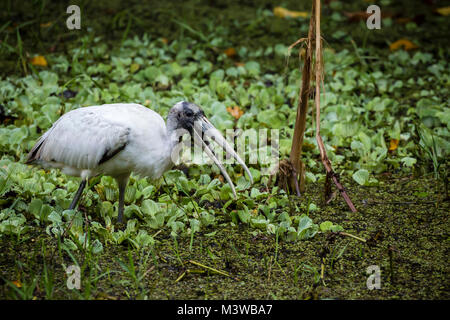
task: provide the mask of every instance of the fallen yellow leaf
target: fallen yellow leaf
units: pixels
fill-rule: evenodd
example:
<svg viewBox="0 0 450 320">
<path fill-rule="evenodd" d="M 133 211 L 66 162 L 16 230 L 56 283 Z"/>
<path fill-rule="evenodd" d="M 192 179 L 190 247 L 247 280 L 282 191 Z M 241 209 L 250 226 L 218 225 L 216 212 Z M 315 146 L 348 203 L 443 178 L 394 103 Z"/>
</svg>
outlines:
<svg viewBox="0 0 450 320">
<path fill-rule="evenodd" d="M 238 106 L 234 106 L 232 107 L 227 107 L 227 111 L 236 119 L 239 119 L 244 113 Z"/>
<path fill-rule="evenodd" d="M 39 66 L 46 67 L 48 65 L 47 61 L 44 56 L 36 56 L 30 59 L 30 63 L 35 66 Z"/>
<path fill-rule="evenodd" d="M 246 65 L 244 63 L 240 62 L 236 62 L 234 63 L 236 67 L 243 67 Z"/>
<path fill-rule="evenodd" d="M 132 63 L 134 64 L 131 64 L 130 68 L 130 72 L 133 73 L 137 72 L 140 68 L 140 65 L 136 63 Z"/>
<path fill-rule="evenodd" d="M 234 48 L 230 47 L 231 48 L 226 48 L 228 49 L 224 50 L 224 52 L 228 57 L 232 57 L 236 55 L 236 50 Z"/>
<path fill-rule="evenodd" d="M 393 151 L 397 149 L 399 142 L 399 140 L 397 139 L 391 139 L 390 142 L 389 151 Z"/>
<path fill-rule="evenodd" d="M 21 288 L 22 286 L 21 282 L 18 280 L 16 280 L 14 281 L 11 282 L 18 288 Z"/>
<path fill-rule="evenodd" d="M 401 47 L 403 47 L 403 49 L 407 51 L 410 50 L 418 48 L 418 46 L 410 41 L 406 39 L 400 39 L 390 44 L 390 50 L 393 51 L 397 50 Z"/>
<path fill-rule="evenodd" d="M 52 22 L 48 22 L 46 23 L 42 23 L 41 22 L 40 27 L 45 28 L 50 27 L 52 24 Z"/>
<path fill-rule="evenodd" d="M 294 11 L 289 10 L 282 7 L 275 7 L 273 10 L 274 15 L 281 18 L 285 18 L 287 17 L 294 18 L 301 17 L 306 18 L 309 16 L 308 12 Z"/>
<path fill-rule="evenodd" d="M 436 9 L 435 11 L 441 15 L 446 16 L 450 15 L 450 6 L 446 7 L 444 7 Z"/>
</svg>

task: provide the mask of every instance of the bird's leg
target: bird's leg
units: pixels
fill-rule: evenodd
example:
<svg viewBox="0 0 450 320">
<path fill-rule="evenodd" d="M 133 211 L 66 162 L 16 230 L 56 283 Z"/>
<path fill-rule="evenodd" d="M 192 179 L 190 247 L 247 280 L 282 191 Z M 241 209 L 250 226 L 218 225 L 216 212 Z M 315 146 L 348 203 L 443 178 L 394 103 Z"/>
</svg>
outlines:
<svg viewBox="0 0 450 320">
<path fill-rule="evenodd" d="M 83 191 L 86 185 L 86 179 L 82 179 L 82 180 L 77 191 L 73 200 L 69 207 L 69 210 L 71 210 L 75 209 L 76 206 Z"/>
<path fill-rule="evenodd" d="M 124 201 L 125 192 L 127 185 L 129 177 L 129 175 L 123 175 L 125 176 L 116 177 L 119 189 L 119 198 L 118 217 L 118 222 L 121 223 L 123 222 Z"/>
</svg>

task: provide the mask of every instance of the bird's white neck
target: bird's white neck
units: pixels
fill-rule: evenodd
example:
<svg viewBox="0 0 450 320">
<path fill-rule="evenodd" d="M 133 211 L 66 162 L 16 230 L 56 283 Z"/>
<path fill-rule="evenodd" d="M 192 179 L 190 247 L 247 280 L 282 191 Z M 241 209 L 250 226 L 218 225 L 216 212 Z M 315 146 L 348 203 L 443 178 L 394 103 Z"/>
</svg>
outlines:
<svg viewBox="0 0 450 320">
<path fill-rule="evenodd" d="M 169 147 L 168 145 L 171 155 L 171 160 L 174 165 L 177 161 L 181 151 L 182 143 L 180 139 L 183 134 L 185 130 L 183 130 L 177 129 L 177 124 L 170 116 L 167 121 L 166 128 L 167 126 L 167 133 L 169 140 Z"/>
</svg>

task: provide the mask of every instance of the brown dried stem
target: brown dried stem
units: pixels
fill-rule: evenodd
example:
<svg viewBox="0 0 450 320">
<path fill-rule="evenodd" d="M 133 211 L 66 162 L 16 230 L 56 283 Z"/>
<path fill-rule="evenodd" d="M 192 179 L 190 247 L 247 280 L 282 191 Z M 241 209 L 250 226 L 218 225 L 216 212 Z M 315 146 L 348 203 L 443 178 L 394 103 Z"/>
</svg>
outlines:
<svg viewBox="0 0 450 320">
<path fill-rule="evenodd" d="M 340 192 L 352 212 L 356 212 L 357 211 L 353 204 L 351 200 L 348 196 L 344 188 L 340 183 L 337 176 L 331 167 L 331 163 L 327 156 L 323 141 L 320 135 L 320 88 L 322 77 L 322 53 L 320 27 L 320 13 L 321 9 L 320 4 L 320 0 L 315 0 L 315 66 L 315 96 L 316 118 L 316 138 L 320 153 L 322 162 L 327 172 L 327 176 L 331 178 Z"/>
<path fill-rule="evenodd" d="M 314 3 L 313 5 L 308 34 L 308 38 L 304 38 L 300 39 L 290 46 L 290 49 L 299 43 L 306 41 L 306 46 L 305 59 L 302 71 L 302 82 L 299 96 L 297 112 L 292 145 L 289 159 L 292 165 L 293 169 L 291 176 L 290 182 L 291 190 L 298 185 L 300 192 L 305 192 L 305 170 L 303 162 L 301 161 L 301 157 L 304 134 L 306 126 L 306 118 L 307 114 L 310 89 L 312 57 L 312 47 L 314 24 L 314 20 L 313 16 L 314 10 Z M 300 184 L 297 183 L 300 176 Z M 296 195 L 300 196 L 298 190 Z"/>
<path fill-rule="evenodd" d="M 292 168 L 289 175 L 290 179 L 290 186 L 292 190 L 296 190 L 298 197 L 305 189 L 305 167 L 301 160 L 301 155 L 305 129 L 309 95 L 311 90 L 310 84 L 313 70 L 315 81 L 315 112 L 316 138 L 322 162 L 326 170 L 327 174 L 325 185 L 325 195 L 327 199 L 331 192 L 330 180 L 332 180 L 348 205 L 352 212 L 357 212 L 353 204 L 332 168 L 330 160 L 327 156 L 323 141 L 320 135 L 320 87 L 323 81 L 322 42 L 321 38 L 320 21 L 320 17 L 321 7 L 320 0 L 313 0 L 312 11 L 307 39 L 303 38 L 298 40 L 288 48 L 290 49 L 300 43 L 306 42 L 305 60 L 303 65 L 302 76 L 302 83 L 299 95 L 296 120 L 293 139 L 289 161 Z M 314 70 L 312 67 L 312 46 L 315 42 L 315 53 Z M 297 184 L 300 176 L 300 186 Z"/>
</svg>

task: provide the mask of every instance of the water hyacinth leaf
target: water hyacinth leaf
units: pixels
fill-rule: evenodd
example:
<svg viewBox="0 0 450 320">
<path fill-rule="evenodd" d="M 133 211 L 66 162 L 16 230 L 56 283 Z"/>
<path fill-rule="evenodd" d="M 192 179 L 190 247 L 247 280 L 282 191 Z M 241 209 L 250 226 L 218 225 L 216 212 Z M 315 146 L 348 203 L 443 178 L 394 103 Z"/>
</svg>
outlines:
<svg viewBox="0 0 450 320">
<path fill-rule="evenodd" d="M 18 127 L 20 128 L 15 128 L 10 131 L 9 140 L 9 144 L 13 145 L 14 146 L 20 145 L 24 139 L 26 139 L 28 135 L 27 131 L 25 127 Z"/>
<path fill-rule="evenodd" d="M 61 215 L 56 212 L 57 211 L 52 211 L 48 216 L 47 218 L 48 220 L 49 221 L 56 226 L 62 224 L 62 219 Z"/>
<path fill-rule="evenodd" d="M 314 212 L 314 211 L 318 210 L 318 208 L 316 204 L 312 203 L 310 203 L 308 207 L 308 211 L 310 212 Z"/>
<path fill-rule="evenodd" d="M 51 183 L 47 182 L 46 181 L 43 185 L 44 193 L 48 194 L 52 192 L 55 188 L 55 185 Z"/>
<path fill-rule="evenodd" d="M 40 219 L 41 211 L 43 204 L 42 200 L 40 199 L 33 199 L 30 203 L 28 208 L 29 212 L 35 216 L 35 218 Z"/>
<path fill-rule="evenodd" d="M 200 219 L 201 225 L 206 227 L 207 226 L 214 225 L 214 224 L 216 220 L 215 216 L 206 211 L 202 211 L 200 215 Z"/>
<path fill-rule="evenodd" d="M 178 236 L 179 231 L 183 230 L 185 226 L 183 222 L 179 221 L 173 221 L 167 223 L 167 226 L 171 228 L 171 236 L 175 238 Z"/>
<path fill-rule="evenodd" d="M 260 199 L 266 197 L 267 197 L 267 193 L 265 192 L 261 192 L 256 188 L 252 188 L 250 193 L 250 197 L 253 199 Z"/>
<path fill-rule="evenodd" d="M 300 218 L 299 223 L 297 230 L 297 235 L 299 240 L 303 240 L 311 238 L 318 232 L 318 228 L 317 224 L 314 224 L 312 220 L 308 216 L 304 215 L 303 214 Z"/>
<path fill-rule="evenodd" d="M 136 191 L 137 191 L 135 187 L 133 186 L 129 186 L 126 188 L 125 195 L 125 199 L 124 199 L 126 204 L 130 204 L 134 202 L 136 198 Z"/>
<path fill-rule="evenodd" d="M 28 228 L 24 225 L 26 221 L 26 218 L 21 214 L 17 214 L 19 215 L 12 213 L 14 214 L 9 214 L 7 219 L 1 221 L 0 226 L 0 232 L 4 234 L 16 234 L 16 235 L 25 233 Z"/>
<path fill-rule="evenodd" d="M 141 207 L 142 212 L 146 215 L 154 216 L 160 210 L 159 206 L 155 201 L 148 199 L 147 199 L 142 202 Z"/>
<path fill-rule="evenodd" d="M 0 196 L 2 196 L 9 191 L 10 188 L 12 184 L 11 177 L 12 172 L 7 173 L 6 169 L 0 168 Z"/>
<path fill-rule="evenodd" d="M 213 194 L 209 193 L 205 193 L 205 194 L 201 196 L 199 203 L 203 203 L 205 201 L 211 202 L 211 203 L 215 201 L 215 198 Z"/>
<path fill-rule="evenodd" d="M 105 187 L 104 189 L 106 201 L 107 200 L 111 202 L 114 202 L 116 198 L 116 192 L 115 188 L 111 187 Z"/>
<path fill-rule="evenodd" d="M 65 238 L 63 244 L 64 249 L 69 251 L 77 251 L 78 249 L 77 245 L 70 239 L 69 238 Z"/>
<path fill-rule="evenodd" d="M 333 227 L 333 223 L 330 221 L 325 221 L 320 224 L 320 231 L 324 232 L 329 231 Z"/>
<path fill-rule="evenodd" d="M 245 62 L 245 67 L 248 72 L 251 76 L 255 76 L 259 75 L 260 71 L 260 66 L 258 62 L 254 61 L 250 61 L 246 63 Z"/>
<path fill-rule="evenodd" d="M 286 241 L 295 241 L 297 239 L 298 235 L 297 230 L 293 227 L 289 227 L 286 232 L 285 239 L 286 237 Z"/>
<path fill-rule="evenodd" d="M 330 231 L 335 232 L 339 232 L 344 231 L 344 228 L 343 227 L 339 225 L 333 224 L 333 226 L 331 226 Z"/>
<path fill-rule="evenodd" d="M 108 201 L 102 201 L 100 207 L 100 212 L 103 217 L 110 216 L 113 214 L 114 208 L 112 203 Z"/>
<path fill-rule="evenodd" d="M 129 204 L 131 205 L 126 206 L 124 210 L 124 213 L 125 217 L 130 218 L 131 218 L 136 215 L 136 216 L 141 217 L 142 217 L 142 213 L 140 207 L 134 204 Z"/>
<path fill-rule="evenodd" d="M 196 219 L 189 219 L 190 223 L 191 234 L 192 233 L 194 233 L 199 231 L 200 229 L 200 221 Z"/>
<path fill-rule="evenodd" d="M 146 219 L 148 226 L 153 229 L 160 229 L 164 224 L 165 217 L 164 213 L 160 213 L 162 212 L 155 214 L 155 216 L 150 218 L 151 219 Z"/>
<path fill-rule="evenodd" d="M 306 229 L 299 233 L 297 230 L 297 239 L 300 240 L 306 240 L 314 237 L 318 231 L 318 227 L 315 223 L 314 225 L 307 229 Z"/>
<path fill-rule="evenodd" d="M 248 223 L 250 221 L 251 215 L 248 211 L 248 210 L 245 206 L 245 210 L 238 210 L 237 213 L 240 220 L 241 221 L 244 223 Z"/>
<path fill-rule="evenodd" d="M 236 189 L 237 191 L 241 191 L 249 188 L 250 187 L 250 183 L 244 176 L 240 176 L 236 184 Z"/>
<path fill-rule="evenodd" d="M 311 172 L 307 171 L 306 174 L 306 178 L 307 182 L 316 182 L 317 179 L 315 175 Z"/>
<path fill-rule="evenodd" d="M 91 252 L 94 254 L 101 254 L 99 253 L 103 252 L 103 246 L 101 242 L 97 239 L 95 239 L 91 245 Z"/>
<path fill-rule="evenodd" d="M 358 184 L 363 185 L 367 185 L 367 184 L 369 180 L 369 172 L 365 169 L 359 169 L 359 170 L 355 172 L 352 176 L 352 177 Z"/>
<path fill-rule="evenodd" d="M 313 224 L 312 220 L 308 217 L 306 215 L 302 215 L 300 218 L 298 226 L 298 231 L 299 233 L 306 229 L 311 227 Z"/>
<path fill-rule="evenodd" d="M 155 190 L 155 187 L 152 185 L 145 187 L 141 192 L 142 195 L 144 199 L 150 198 L 153 194 Z"/>
<path fill-rule="evenodd" d="M 417 159 L 410 157 L 405 157 L 401 159 L 401 161 L 405 166 L 410 167 L 411 167 L 416 164 L 417 160 Z"/>
<path fill-rule="evenodd" d="M 169 185 L 176 185 L 177 181 L 183 177 L 184 177 L 184 175 L 182 171 L 178 170 L 170 170 L 164 174 L 166 181 Z"/>
<path fill-rule="evenodd" d="M 40 215 L 40 220 L 43 221 L 47 220 L 49 215 L 50 215 L 53 209 L 50 205 L 46 204 L 45 203 L 42 207 Z"/>
<path fill-rule="evenodd" d="M 285 115 L 281 114 L 275 110 L 267 110 L 260 112 L 257 116 L 257 120 L 261 123 L 271 128 L 281 128 L 286 122 Z"/>
<path fill-rule="evenodd" d="M 150 235 L 148 234 L 146 230 L 139 230 L 139 231 L 135 238 L 134 239 L 134 243 L 138 245 L 136 246 L 139 248 L 144 248 L 151 247 L 153 246 L 155 242 L 154 238 Z"/>
<path fill-rule="evenodd" d="M 265 231 L 267 228 L 269 221 L 265 219 L 259 218 L 252 218 L 250 221 L 250 225 L 252 225 L 254 227 L 261 229 Z"/>
<path fill-rule="evenodd" d="M 198 184 L 203 185 L 208 185 L 211 181 L 211 177 L 209 175 L 203 174 L 199 177 Z"/>
</svg>

